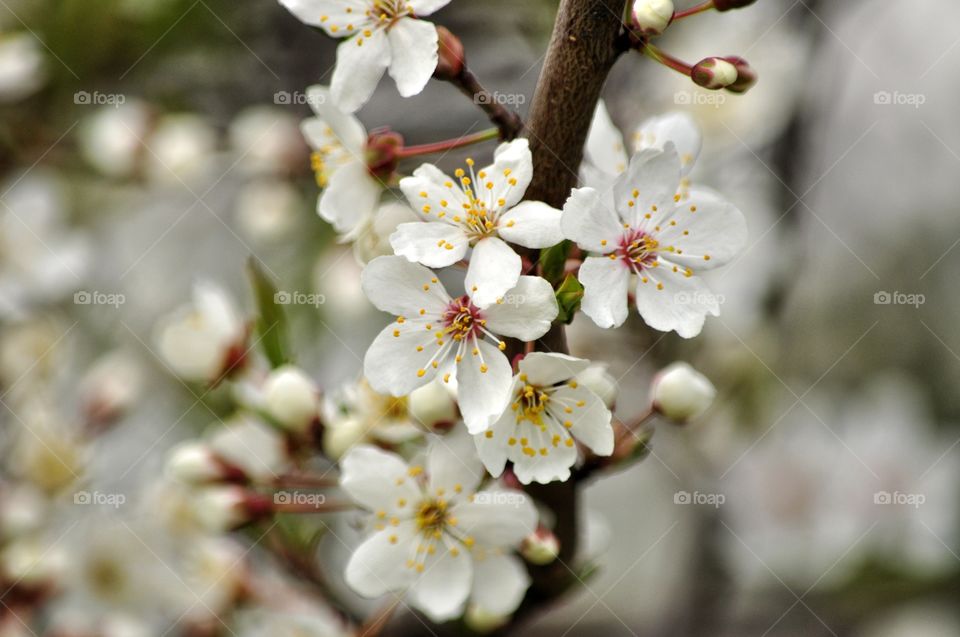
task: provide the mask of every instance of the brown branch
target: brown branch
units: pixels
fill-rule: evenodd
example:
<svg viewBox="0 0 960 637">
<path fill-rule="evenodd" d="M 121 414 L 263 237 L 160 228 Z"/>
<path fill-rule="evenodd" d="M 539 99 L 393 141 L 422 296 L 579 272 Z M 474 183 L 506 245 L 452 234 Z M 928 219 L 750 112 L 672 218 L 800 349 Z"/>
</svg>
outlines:
<svg viewBox="0 0 960 637">
<path fill-rule="evenodd" d="M 501 140 L 508 141 L 516 138 L 524 128 L 524 124 L 519 114 L 500 104 L 496 97 L 483 87 L 476 76 L 464 64 L 459 73 L 447 80 L 469 98 L 486 113 L 491 122 L 499 129 Z"/>
</svg>

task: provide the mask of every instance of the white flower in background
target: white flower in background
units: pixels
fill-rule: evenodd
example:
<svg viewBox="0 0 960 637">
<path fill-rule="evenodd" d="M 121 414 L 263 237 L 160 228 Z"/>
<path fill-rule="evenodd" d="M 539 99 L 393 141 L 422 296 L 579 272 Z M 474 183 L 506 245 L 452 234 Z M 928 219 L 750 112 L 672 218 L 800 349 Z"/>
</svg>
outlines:
<svg viewBox="0 0 960 637">
<path fill-rule="evenodd" d="M 408 601 L 435 621 L 444 621 L 461 615 L 468 600 L 492 614 L 507 615 L 517 608 L 530 582 L 522 562 L 512 552 L 537 526 L 537 512 L 532 502 L 523 492 L 503 490 L 476 491 L 484 473 L 465 436 L 453 436 L 435 440 L 428 453 L 426 466 L 410 466 L 398 456 L 370 446 L 358 446 L 341 461 L 341 486 L 356 502 L 373 513 L 370 522 L 375 531 L 355 550 L 346 568 L 346 582 L 362 596 L 374 598 L 392 591 L 409 589 Z"/>
<path fill-rule="evenodd" d="M 284 471 L 289 462 L 285 440 L 281 433 L 252 417 L 242 413 L 238 413 L 225 421 L 212 425 L 212 431 L 208 439 L 209 448 L 218 456 L 234 467 L 241 469 L 249 478 L 261 482 L 269 482 Z"/>
<path fill-rule="evenodd" d="M 588 257 L 580 267 L 579 278 L 585 289 L 581 308 L 598 326 L 606 328 L 622 325 L 628 315 L 627 301 L 631 274 L 639 279 L 635 291 L 637 308 L 647 325 L 661 331 L 675 331 L 684 338 L 696 336 L 701 331 L 706 314 L 719 315 L 719 300 L 695 273 L 726 264 L 741 250 L 746 241 L 746 225 L 741 212 L 714 192 L 693 187 L 685 199 L 677 193 L 682 168 L 673 144 L 669 143 L 664 151 L 649 149 L 634 155 L 626 172 L 616 179 L 613 190 L 614 210 L 601 194 L 592 188 L 575 189 L 565 205 L 562 220 L 564 234 L 584 249 L 602 255 Z"/>
<path fill-rule="evenodd" d="M 396 444 L 420 437 L 437 425 L 458 421 L 456 402 L 439 380 L 432 381 L 414 390 L 407 396 L 396 397 L 376 392 L 365 378 L 360 380 L 327 397 L 324 403 L 324 449 L 330 457 L 339 458 L 351 447 L 361 442 Z"/>
<path fill-rule="evenodd" d="M 41 528 L 45 521 L 48 509 L 48 502 L 41 491 L 32 485 L 23 483 L 0 484 L 0 541 L 5 542 L 16 537 L 31 534 Z"/>
<path fill-rule="evenodd" d="M 516 284 L 522 269 L 521 259 L 505 241 L 536 249 L 550 247 L 564 240 L 559 225 L 560 212 L 541 202 L 521 201 L 532 178 L 533 170 L 532 158 L 527 139 L 520 139 L 499 145 L 495 153 L 493 164 L 479 171 L 474 170 L 473 161 L 468 159 L 469 174 L 460 168 L 452 179 L 432 164 L 424 164 L 415 171 L 413 176 L 401 180 L 400 187 L 413 208 L 427 223 L 401 224 L 390 241 L 397 254 L 432 268 L 449 266 L 465 258 L 468 248 L 473 248 L 465 283 L 475 304 L 484 307 L 495 302 Z"/>
<path fill-rule="evenodd" d="M 237 611 L 237 619 L 234 628 L 238 637 L 349 637 L 353 634 L 348 630 L 343 621 L 333 611 L 318 605 L 314 601 L 312 607 L 308 609 L 275 609 L 257 608 Z"/>
<path fill-rule="evenodd" d="M 280 179 L 267 178 L 254 180 L 240 187 L 238 194 L 235 212 L 238 223 L 244 235 L 259 243 L 276 243 L 289 238 L 299 224 L 306 206 L 299 190 L 289 182 Z"/>
<path fill-rule="evenodd" d="M 99 358 L 82 377 L 79 384 L 79 391 L 85 415 L 92 422 L 104 422 L 123 415 L 134 405 L 143 392 L 143 370 L 140 363 L 129 352 L 118 350 L 106 354 Z"/>
<path fill-rule="evenodd" d="M 27 97 L 38 90 L 45 82 L 44 58 L 40 42 L 35 36 L 26 33 L 10 34 L 0 34 L 0 102 L 14 102 Z"/>
<path fill-rule="evenodd" d="M 475 442 L 481 459 L 489 472 L 496 478 L 503 472 L 507 460 L 512 461 L 514 474 L 524 485 L 534 481 L 545 484 L 556 480 L 565 481 L 570 477 L 570 469 L 577 460 L 577 440 L 601 456 L 611 455 L 615 444 L 611 420 L 612 415 L 597 395 L 572 379 L 590 366 L 591 362 L 561 354 L 530 353 L 520 361 L 511 391 L 511 404 L 488 430 L 475 436 Z"/>
<path fill-rule="evenodd" d="M 669 419 L 679 423 L 684 423 L 700 416 L 710 407 L 716 395 L 716 390 L 711 381 L 685 362 L 675 362 L 662 370 L 654 377 L 651 387 L 652 408 Z"/>
<path fill-rule="evenodd" d="M 470 293 L 453 299 L 431 270 L 400 257 L 379 257 L 363 270 L 362 283 L 366 295 L 378 309 L 397 315 L 396 322 L 383 330 L 368 349 L 364 362 L 364 373 L 375 390 L 402 397 L 443 373 L 444 381 L 449 379 L 447 368 L 455 365 L 458 385 L 458 403 L 468 428 L 473 433 L 483 431 L 500 415 L 508 400 L 512 379 L 511 365 L 502 351 L 506 346 L 500 335 L 531 341 L 546 333 L 558 312 L 554 291 L 548 282 L 539 277 L 521 276 L 515 288 L 506 295 L 506 301 L 483 308 L 477 306 Z"/>
<path fill-rule="evenodd" d="M 104 106 L 99 108 L 81 124 L 78 136 L 79 150 L 85 160 L 104 175 L 115 178 L 128 177 L 136 171 L 145 153 L 143 140 L 148 136 L 151 117 L 149 107 L 141 100 L 131 99 L 117 106 Z"/>
<path fill-rule="evenodd" d="M 320 399 L 316 383 L 299 368 L 292 365 L 285 365 L 270 372 L 264 384 L 263 391 L 264 408 L 267 414 L 283 426 L 295 431 L 302 431 L 318 418 Z"/>
<path fill-rule="evenodd" d="M 613 409 L 618 395 L 618 380 L 611 374 L 607 370 L 607 365 L 603 363 L 593 363 L 586 369 L 576 375 L 573 380 L 582 385 L 597 395 L 608 409 Z"/>
<path fill-rule="evenodd" d="M 390 244 L 390 238 L 400 224 L 417 221 L 417 216 L 411 208 L 404 203 L 396 202 L 388 202 L 381 205 L 375 214 L 365 222 L 365 226 L 358 231 L 353 245 L 354 255 L 359 263 L 365 264 L 380 256 L 386 256 L 395 254 L 393 248 Z"/>
<path fill-rule="evenodd" d="M 237 161 L 242 168 L 253 173 L 283 174 L 296 168 L 302 160 L 306 150 L 296 119 L 284 109 L 270 106 L 254 106 L 241 111 L 230 123 L 228 131 L 229 142 L 232 150 L 238 157 Z"/>
<path fill-rule="evenodd" d="M 354 238 L 356 229 L 360 228 L 373 214 L 376 209 L 384 186 L 371 172 L 367 163 L 367 133 L 359 119 L 338 109 L 330 96 L 330 89 L 323 86 L 312 86 L 307 89 L 308 101 L 317 116 L 303 121 L 301 127 L 303 135 L 313 150 L 311 161 L 318 184 L 323 190 L 318 201 L 318 213 L 325 220 L 332 224 L 338 233 L 346 234 L 348 239 Z"/>
<path fill-rule="evenodd" d="M 431 77 L 438 64 L 438 35 L 435 25 L 417 18 L 428 15 L 448 4 L 450 0 L 279 0 L 284 6 L 306 24 L 323 29 L 329 36 L 347 38 L 339 45 L 331 88 L 333 97 L 340 108 L 347 112 L 355 112 L 368 101 L 384 72 L 388 70 L 402 96 L 409 97 L 421 92 Z"/>
<path fill-rule="evenodd" d="M 611 189 L 617 177 L 627 169 L 629 161 L 628 149 L 623 136 L 614 124 L 602 99 L 596 107 L 585 147 L 585 160 L 581 170 L 582 184 L 604 192 Z M 682 185 L 684 189 L 688 186 L 687 177 L 694 167 L 702 147 L 702 135 L 697 123 L 689 114 L 682 112 L 671 112 L 644 120 L 634 131 L 630 139 L 630 152 L 634 153 L 648 149 L 664 150 L 666 143 L 673 142 L 681 159 Z"/>
<path fill-rule="evenodd" d="M 231 298 L 222 288 L 208 282 L 200 282 L 194 285 L 192 303 L 184 306 L 162 320 L 157 327 L 157 341 L 160 355 L 174 374 L 188 381 L 205 382 L 215 382 L 239 365 L 245 352 L 247 325 L 235 307 Z"/>
<path fill-rule="evenodd" d="M 633 22 L 643 35 L 661 35 L 673 19 L 674 7 L 672 0 L 636 0 L 632 9 Z"/>
<path fill-rule="evenodd" d="M 184 113 L 166 115 L 159 120 L 146 145 L 147 175 L 160 184 L 189 184 L 203 177 L 211 169 L 217 145 L 217 133 L 203 116 Z"/>
<path fill-rule="evenodd" d="M 34 398 L 31 402 L 18 406 L 16 423 L 21 426 L 14 429 L 15 437 L 6 462 L 11 473 L 19 479 L 31 484 L 49 495 L 59 494 L 78 482 L 85 476 L 91 457 L 89 444 L 78 435 L 63 418 L 40 399 Z"/>
</svg>

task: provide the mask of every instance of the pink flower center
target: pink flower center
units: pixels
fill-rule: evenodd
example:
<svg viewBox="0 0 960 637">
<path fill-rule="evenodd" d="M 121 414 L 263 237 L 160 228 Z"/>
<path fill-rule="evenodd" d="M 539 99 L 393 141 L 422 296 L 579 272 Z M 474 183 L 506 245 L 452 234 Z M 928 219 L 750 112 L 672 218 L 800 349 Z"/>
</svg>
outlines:
<svg viewBox="0 0 960 637">
<path fill-rule="evenodd" d="M 454 340 L 461 341 L 473 336 L 479 338 L 485 321 L 480 309 L 475 306 L 466 294 L 451 301 L 444 310 L 442 317 L 445 332 L 451 335 Z"/>
<path fill-rule="evenodd" d="M 627 267 L 633 271 L 638 272 L 653 266 L 656 262 L 659 243 L 654 237 L 640 230 L 630 229 L 621 237 L 620 244 L 615 254 Z"/>
</svg>

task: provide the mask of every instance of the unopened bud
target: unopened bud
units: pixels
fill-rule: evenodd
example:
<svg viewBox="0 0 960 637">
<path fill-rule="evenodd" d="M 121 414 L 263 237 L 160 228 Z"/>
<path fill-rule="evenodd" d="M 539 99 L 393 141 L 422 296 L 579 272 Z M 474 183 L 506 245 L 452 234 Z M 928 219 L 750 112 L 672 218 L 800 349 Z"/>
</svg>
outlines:
<svg viewBox="0 0 960 637">
<path fill-rule="evenodd" d="M 711 405 L 717 392 L 709 380 L 686 363 L 677 361 L 661 371 L 654 377 L 651 388 L 653 409 L 667 418 L 677 423 L 685 423 L 703 414 Z"/>
<path fill-rule="evenodd" d="M 264 385 L 264 407 L 268 414 L 281 425 L 293 431 L 303 431 L 317 419 L 319 402 L 315 383 L 298 367 L 287 365 L 271 371 Z"/>
<path fill-rule="evenodd" d="M 560 549 L 559 541 L 555 534 L 542 526 L 524 539 L 521 545 L 520 552 L 524 559 L 533 564 L 542 566 L 551 563 L 558 557 Z"/>
<path fill-rule="evenodd" d="M 492 632 L 504 626 L 509 619 L 509 616 L 502 615 L 491 612 L 472 602 L 468 607 L 464 616 L 464 622 L 469 629 L 480 634 L 484 634 Z"/>
<path fill-rule="evenodd" d="M 210 487 L 205 489 L 199 494 L 195 503 L 197 516 L 202 525 L 210 532 L 219 533 L 235 530 L 255 520 L 266 517 L 272 513 L 272 506 L 270 500 L 264 496 L 250 492 L 240 487 L 231 485 Z"/>
<path fill-rule="evenodd" d="M 654 36 L 662 34 L 672 20 L 674 13 L 674 5 L 672 0 L 637 0 L 634 4 L 632 13 L 634 29 L 646 36 Z"/>
<path fill-rule="evenodd" d="M 612 409 L 615 403 L 618 390 L 617 381 L 607 370 L 605 365 L 601 364 L 594 364 L 579 374 L 575 376 L 573 380 L 582 385 L 600 397 L 606 407 Z"/>
<path fill-rule="evenodd" d="M 371 131 L 366 144 L 366 163 L 370 173 L 385 183 L 389 183 L 395 176 L 399 162 L 399 151 L 404 145 L 403 137 L 398 133 L 385 129 Z"/>
<path fill-rule="evenodd" d="M 754 4 L 757 0 L 714 0 L 713 4 L 716 10 L 721 12 L 745 7 Z"/>
<path fill-rule="evenodd" d="M 729 91 L 740 94 L 745 93 L 756 84 L 758 78 L 757 74 L 745 59 L 738 56 L 726 56 L 724 59 L 734 65 L 738 74 L 737 80 L 725 88 Z"/>
<path fill-rule="evenodd" d="M 465 64 L 465 56 L 463 44 L 459 38 L 446 28 L 442 26 L 436 26 L 439 40 L 438 56 L 439 60 L 433 76 L 440 80 L 449 81 L 458 77 L 463 71 Z"/>
<path fill-rule="evenodd" d="M 697 85 L 710 90 L 718 90 L 734 84 L 738 78 L 737 66 L 722 58 L 713 57 L 702 60 L 692 68 L 691 78 Z"/>
<path fill-rule="evenodd" d="M 166 469 L 168 475 L 178 481 L 183 483 L 196 485 L 235 481 L 245 481 L 247 477 L 242 470 L 219 457 L 216 453 L 205 444 L 191 441 L 177 446 L 170 453 L 167 460 Z"/>
<path fill-rule="evenodd" d="M 358 418 L 348 417 L 325 423 L 323 431 L 323 449 L 326 456 L 333 460 L 338 460 L 356 445 L 366 440 L 369 428 Z"/>
<path fill-rule="evenodd" d="M 409 413 L 412 419 L 431 429 L 444 423 L 454 423 L 457 418 L 456 404 L 448 392 L 439 381 L 434 381 L 415 390 L 409 395 L 408 404 Z"/>
</svg>

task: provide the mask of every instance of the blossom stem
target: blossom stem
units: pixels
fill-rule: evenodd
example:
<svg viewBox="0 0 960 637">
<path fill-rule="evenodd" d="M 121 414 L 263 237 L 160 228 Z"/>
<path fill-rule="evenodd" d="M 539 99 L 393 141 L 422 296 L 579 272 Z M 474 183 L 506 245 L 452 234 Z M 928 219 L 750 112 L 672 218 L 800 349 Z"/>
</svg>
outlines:
<svg viewBox="0 0 960 637">
<path fill-rule="evenodd" d="M 454 85 L 484 111 L 492 123 L 497 127 L 500 139 L 506 141 L 512 140 L 518 137 L 525 125 L 517 113 L 505 107 L 497 97 L 485 89 L 474 74 L 464 64 L 457 74 L 447 80 Z"/>
<path fill-rule="evenodd" d="M 713 0 L 706 0 L 705 2 L 674 13 L 673 20 L 674 22 L 679 20 L 685 18 L 714 9 L 714 4 Z"/>
<path fill-rule="evenodd" d="M 364 622 L 357 633 L 357 637 L 377 637 L 383 630 L 399 606 L 402 598 L 396 595 L 392 600 L 385 605 Z"/>
<path fill-rule="evenodd" d="M 500 130 L 496 128 L 492 128 L 480 132 L 448 140 L 426 144 L 402 147 L 397 153 L 398 158 L 407 158 L 422 155 L 440 153 L 466 146 L 496 139 L 500 136 Z"/>
<path fill-rule="evenodd" d="M 692 66 L 668 54 L 662 50 L 648 42 L 645 42 L 640 45 L 640 51 L 652 59 L 677 72 L 689 77 L 692 73 Z"/>
</svg>

